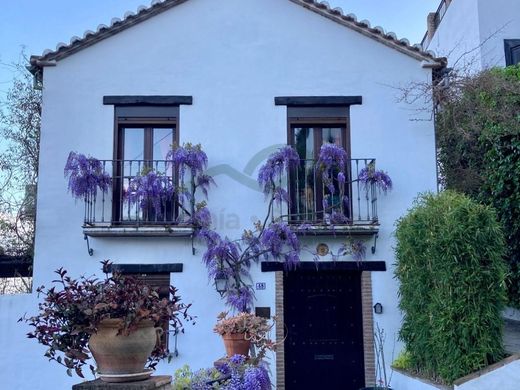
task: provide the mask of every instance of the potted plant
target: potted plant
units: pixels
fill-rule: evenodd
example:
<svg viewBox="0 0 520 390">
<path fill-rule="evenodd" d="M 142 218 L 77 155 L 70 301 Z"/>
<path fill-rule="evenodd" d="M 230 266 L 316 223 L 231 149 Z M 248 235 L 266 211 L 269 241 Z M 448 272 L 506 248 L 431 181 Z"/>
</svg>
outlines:
<svg viewBox="0 0 520 390">
<path fill-rule="evenodd" d="M 79 199 L 86 199 L 89 197 L 95 197 L 99 188 L 105 194 L 111 185 L 111 177 L 104 169 L 102 162 L 95 158 L 86 156 L 76 152 L 70 152 L 64 170 L 64 175 L 68 180 L 68 188 L 74 198 Z"/>
<path fill-rule="evenodd" d="M 102 262 L 105 278 L 101 280 L 91 277 L 71 278 L 63 268 L 56 270 L 59 278 L 53 282 L 54 286 L 48 289 L 43 286 L 36 290 L 45 297 L 39 304 L 39 312 L 36 316 L 20 318 L 35 329 L 27 335 L 48 347 L 45 356 L 67 368 L 67 374 L 72 375 L 73 369 L 79 377 L 84 377 L 82 369 L 92 354 L 97 364 L 97 370 L 90 364 L 93 373 L 97 372 L 104 381 L 128 381 L 147 377 L 160 359 L 166 356 L 166 351 L 161 347 L 156 347 L 158 336 L 159 326 L 167 322 L 176 330 L 182 330 L 181 318 L 188 320 L 192 319 L 187 312 L 190 305 L 182 304 L 175 288 L 170 285 L 170 299 L 160 299 L 156 291 L 137 279 L 116 273 L 110 276 L 108 272 L 110 265 L 108 261 Z M 144 368 L 148 359 L 148 370 Z"/>
<path fill-rule="evenodd" d="M 257 358 L 262 360 L 266 350 L 273 350 L 275 346 L 274 342 L 269 337 L 269 333 L 274 325 L 275 317 L 270 325 L 267 318 L 257 316 L 251 313 L 243 312 L 231 317 L 227 317 L 228 313 L 224 312 L 218 316 L 218 320 L 214 328 L 214 332 L 220 334 L 223 338 L 227 356 L 229 358 L 235 355 L 249 356 L 249 351 L 251 344 L 258 348 Z"/>
</svg>

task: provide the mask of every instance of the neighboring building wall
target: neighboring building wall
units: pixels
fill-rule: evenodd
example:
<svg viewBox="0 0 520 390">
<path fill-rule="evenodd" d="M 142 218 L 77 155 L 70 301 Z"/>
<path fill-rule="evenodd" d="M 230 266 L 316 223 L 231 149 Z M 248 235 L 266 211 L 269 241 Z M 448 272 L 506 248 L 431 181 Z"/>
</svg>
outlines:
<svg viewBox="0 0 520 390">
<path fill-rule="evenodd" d="M 372 272 L 373 302 L 382 302 L 385 312 L 375 319 L 388 334 L 386 361 L 390 363 L 401 318 L 397 305 L 397 284 L 393 276 L 394 221 L 405 213 L 417 193 L 436 189 L 433 122 L 417 120 L 419 106 L 396 103 L 399 91 L 394 88 L 431 80 L 431 71 L 421 68 L 420 62 L 290 2 L 277 0 L 229 0 L 217 2 L 210 0 L 191 0 L 58 62 L 56 67 L 45 68 L 35 264 L 33 285 L 49 284 L 54 277 L 53 271 L 64 265 L 72 276 L 99 274 L 100 261 L 104 259 L 127 263 L 184 263 L 184 272 L 172 274 L 172 283 L 178 287 L 184 301 L 193 304 L 192 313 L 198 317 L 196 326 L 186 325 L 186 332 L 178 338 L 179 358 L 159 366 L 158 374 L 170 374 L 187 362 L 193 368 L 208 367 L 223 354 L 222 340 L 211 331 L 218 313 L 225 309 L 201 262 L 203 247 L 197 244 L 196 256 L 192 255 L 191 240 L 180 238 L 98 238 L 89 240 L 95 255 L 89 258 L 82 232 L 83 204 L 73 200 L 66 190 L 63 169 L 68 153 L 73 150 L 104 159 L 112 159 L 114 115 L 113 107 L 101 104 L 103 95 L 193 95 L 193 106 L 180 106 L 180 141 L 202 143 L 212 167 L 225 163 L 241 172 L 257 152 L 287 142 L 286 108 L 274 105 L 274 96 L 306 96 L 363 95 L 363 105 L 351 108 L 351 133 L 352 157 L 375 157 L 379 167 L 388 171 L 394 181 L 394 191 L 379 199 L 378 211 L 381 227 L 375 255 L 368 253 L 368 260 L 385 260 L 388 272 Z M 67 377 L 63 368 L 45 361 L 42 347 L 23 336 L 29 327 L 13 322 L 25 312 L 35 313 L 37 309 L 36 293 L 31 300 L 13 306 L 11 297 L 0 297 L 0 311 L 7 304 L 12 322 L 2 323 L 0 367 L 7 373 L 2 386 L 11 389 L 67 389 L 79 379 Z M 265 211 L 264 195 L 245 186 L 225 175 L 216 175 L 218 187 L 210 192 L 209 206 L 216 216 L 215 224 L 221 233 L 236 237 Z M 275 273 L 252 272 L 255 280 L 267 283 L 267 290 L 257 292 L 257 305 L 275 307 Z M 332 252 L 337 252 L 342 240 L 329 241 Z M 309 239 L 311 248 L 315 248 L 316 240 Z M 395 354 L 401 350 L 396 340 Z"/>
<path fill-rule="evenodd" d="M 481 42 L 480 37 L 479 22 L 478 1 L 474 0 L 452 0 L 448 7 L 429 44 L 426 49 L 434 51 L 437 56 L 442 57 L 448 57 L 448 67 L 454 67 L 458 69 L 479 70 L 482 62 L 480 49 L 479 48 Z"/>
<path fill-rule="evenodd" d="M 486 68 L 497 66 L 502 67 L 506 65 L 505 59 L 504 42 L 505 39 L 520 39 L 520 1 L 516 0 L 479 0 L 479 12 L 480 40 L 482 43 L 481 51 L 482 63 L 482 68 Z"/>
<path fill-rule="evenodd" d="M 428 50 L 433 50 L 437 56 L 444 56 L 448 58 L 448 66 L 465 71 L 477 71 L 496 66 L 506 66 L 505 58 L 504 39 L 520 39 L 520 2 L 516 0 L 452 0 L 445 13 L 427 47 Z M 428 18 L 428 26 L 430 26 L 431 18 Z"/>
</svg>

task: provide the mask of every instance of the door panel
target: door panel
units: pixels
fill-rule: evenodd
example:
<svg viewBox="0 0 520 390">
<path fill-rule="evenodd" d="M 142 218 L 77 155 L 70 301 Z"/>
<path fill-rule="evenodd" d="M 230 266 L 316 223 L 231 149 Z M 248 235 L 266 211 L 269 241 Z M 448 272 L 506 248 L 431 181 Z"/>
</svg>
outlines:
<svg viewBox="0 0 520 390">
<path fill-rule="evenodd" d="M 284 317 L 287 328 L 287 337 L 285 341 L 285 383 L 287 389 L 326 389 L 357 390 L 364 386 L 364 365 L 361 299 L 361 272 L 333 271 L 294 271 L 286 274 L 284 278 Z"/>
</svg>

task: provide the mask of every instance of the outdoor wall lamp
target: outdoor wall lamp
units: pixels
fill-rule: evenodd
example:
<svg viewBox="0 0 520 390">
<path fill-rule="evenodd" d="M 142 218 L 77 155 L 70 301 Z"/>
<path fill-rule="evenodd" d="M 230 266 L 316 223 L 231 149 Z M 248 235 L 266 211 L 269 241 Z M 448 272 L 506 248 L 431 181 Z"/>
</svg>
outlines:
<svg viewBox="0 0 520 390">
<path fill-rule="evenodd" d="M 227 290 L 228 284 L 228 280 L 226 275 L 222 274 L 217 274 L 214 281 L 215 281 L 215 285 L 216 291 L 220 294 L 221 298 Z"/>
<path fill-rule="evenodd" d="M 374 306 L 374 312 L 377 314 L 382 314 L 383 312 L 383 307 L 381 303 L 376 303 Z"/>
</svg>

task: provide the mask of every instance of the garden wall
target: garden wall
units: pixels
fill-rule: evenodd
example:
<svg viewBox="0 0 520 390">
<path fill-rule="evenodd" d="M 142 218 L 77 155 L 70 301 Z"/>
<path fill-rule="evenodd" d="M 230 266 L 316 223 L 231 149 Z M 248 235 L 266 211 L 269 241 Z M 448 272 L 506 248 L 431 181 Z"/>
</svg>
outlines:
<svg viewBox="0 0 520 390">
<path fill-rule="evenodd" d="M 454 390 L 485 390 L 494 389 L 499 390 L 516 389 L 520 388 L 520 355 L 513 355 L 497 363 L 477 372 L 455 381 Z"/>
<path fill-rule="evenodd" d="M 417 377 L 405 371 L 394 369 L 392 380 L 392 388 L 399 390 L 488 390 L 492 389 L 499 390 L 512 390 L 520 388 L 520 355 L 513 355 L 495 364 L 460 379 L 456 380 L 453 386 L 445 386 L 437 384 L 422 378 Z"/>
</svg>

